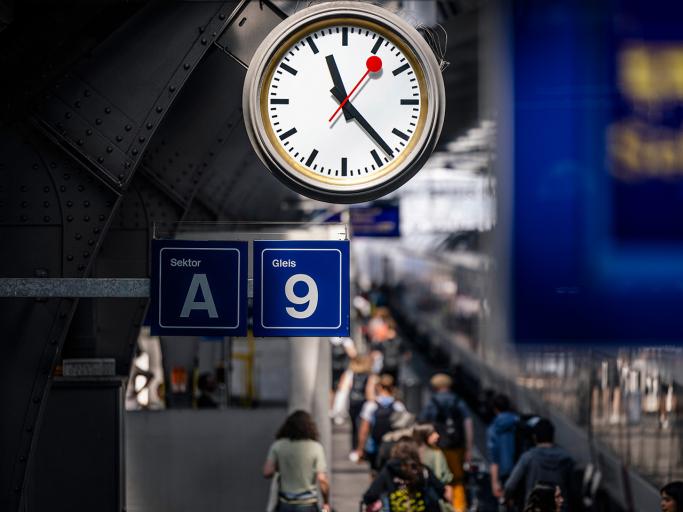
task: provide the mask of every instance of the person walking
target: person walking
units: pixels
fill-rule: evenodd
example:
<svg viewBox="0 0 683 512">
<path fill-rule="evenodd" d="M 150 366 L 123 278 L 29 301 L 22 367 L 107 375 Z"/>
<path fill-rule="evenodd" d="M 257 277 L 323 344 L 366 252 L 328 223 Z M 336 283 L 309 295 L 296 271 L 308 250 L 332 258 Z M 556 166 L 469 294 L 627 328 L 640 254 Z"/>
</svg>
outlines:
<svg viewBox="0 0 683 512">
<path fill-rule="evenodd" d="M 562 496 L 573 496 L 570 492 L 572 485 L 571 479 L 574 466 L 574 462 L 570 455 L 562 448 L 554 444 L 554 425 L 548 420 L 542 417 L 534 427 L 534 438 L 536 446 L 523 454 L 513 469 L 504 487 L 504 497 L 509 500 L 513 498 L 520 485 L 524 485 L 524 495 L 527 502 L 532 490 L 538 482 L 545 482 L 558 486 Z M 566 501 L 561 510 L 566 510 L 567 506 Z"/>
<path fill-rule="evenodd" d="M 660 494 L 661 498 L 660 503 L 661 512 L 683 512 L 683 481 L 674 481 L 663 486 L 660 490 Z"/>
<path fill-rule="evenodd" d="M 280 512 L 319 512 L 317 487 L 319 487 L 323 502 L 321 511 L 330 512 L 329 497 L 330 492 L 326 460 L 323 448 L 320 442 L 317 428 L 310 414 L 302 410 L 298 410 L 289 415 L 276 434 L 276 440 L 270 447 L 263 469 L 264 478 L 272 478 L 277 471 L 279 475 L 279 486 L 278 501 L 275 511 Z"/>
<path fill-rule="evenodd" d="M 381 374 L 378 379 L 375 390 L 375 399 L 366 401 L 359 415 L 360 421 L 358 436 L 358 443 L 355 458 L 360 459 L 362 455 L 369 461 L 372 472 L 376 473 L 381 469 L 378 465 L 378 455 L 383 436 L 396 428 L 395 422 L 397 418 L 407 412 L 404 404 L 394 397 L 394 378 L 390 375 Z"/>
<path fill-rule="evenodd" d="M 445 485 L 445 498 L 450 504 L 452 501 L 452 487 L 453 475 L 449 468 L 445 457 L 443 453 L 438 447 L 439 435 L 432 424 L 418 424 L 413 429 L 413 437 L 417 444 L 422 463 L 430 469 L 438 480 Z"/>
<path fill-rule="evenodd" d="M 438 446 L 443 452 L 453 476 L 453 508 L 458 512 L 465 512 L 467 505 L 464 483 L 465 473 L 462 465 L 471 460 L 473 441 L 473 422 L 466 404 L 451 389 L 453 383 L 451 377 L 442 373 L 436 373 L 429 382 L 433 390 L 433 395 L 421 413 L 419 419 L 420 423 L 432 423 L 439 434 Z"/>
<path fill-rule="evenodd" d="M 494 497 L 499 499 L 503 498 L 504 493 L 503 488 L 515 464 L 516 446 L 516 434 L 520 419 L 517 415 L 511 412 L 510 400 L 506 395 L 498 394 L 493 399 L 493 408 L 496 416 L 487 429 L 487 444 L 490 460 L 491 490 Z"/>
<path fill-rule="evenodd" d="M 337 395 L 339 396 L 343 395 L 348 397 L 348 413 L 351 423 L 352 428 L 351 437 L 351 453 L 355 450 L 358 445 L 358 437 L 359 419 L 360 413 L 365 402 L 374 399 L 375 385 L 377 377 L 372 372 L 372 357 L 367 355 L 358 355 L 351 359 L 349 366 L 340 379 Z M 339 417 L 340 412 L 346 404 L 335 399 L 333 413 L 333 417 Z"/>
<path fill-rule="evenodd" d="M 413 440 L 405 439 L 399 441 L 392 447 L 390 459 L 373 481 L 363 497 L 363 502 L 366 506 L 368 511 L 373 512 L 379 511 L 400 512 L 411 510 L 427 512 L 441 512 L 440 500 L 444 498 L 444 486 L 434 475 L 431 470 L 421 463 L 417 445 Z"/>
</svg>

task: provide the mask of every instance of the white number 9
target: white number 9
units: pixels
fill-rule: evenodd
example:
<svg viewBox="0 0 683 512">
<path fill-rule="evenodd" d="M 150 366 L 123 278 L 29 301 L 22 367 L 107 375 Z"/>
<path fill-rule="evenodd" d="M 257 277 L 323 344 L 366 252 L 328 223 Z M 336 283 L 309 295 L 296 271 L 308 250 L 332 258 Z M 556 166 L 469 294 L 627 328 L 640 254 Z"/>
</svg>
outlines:
<svg viewBox="0 0 683 512">
<path fill-rule="evenodd" d="M 308 305 L 303 311 L 299 311 L 292 307 L 286 307 L 286 311 L 291 317 L 299 319 L 307 318 L 314 314 L 318 303 L 318 289 L 315 281 L 311 276 L 304 274 L 295 274 L 288 279 L 285 285 L 285 294 L 287 298 L 291 303 L 299 305 L 308 303 Z M 304 282 L 308 288 L 306 295 L 302 296 L 295 295 L 294 288 L 298 282 Z"/>
</svg>

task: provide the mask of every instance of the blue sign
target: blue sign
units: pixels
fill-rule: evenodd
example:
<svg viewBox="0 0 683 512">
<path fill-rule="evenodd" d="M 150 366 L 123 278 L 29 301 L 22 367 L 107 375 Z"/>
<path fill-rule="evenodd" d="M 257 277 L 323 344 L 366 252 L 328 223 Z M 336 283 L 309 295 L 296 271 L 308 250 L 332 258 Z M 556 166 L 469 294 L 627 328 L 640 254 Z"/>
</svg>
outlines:
<svg viewBox="0 0 683 512">
<path fill-rule="evenodd" d="M 349 336 L 349 241 L 255 241 L 253 257 L 254 293 L 254 311 L 253 328 L 255 336 Z"/>
<path fill-rule="evenodd" d="M 400 211 L 398 202 L 382 200 L 359 206 L 353 206 L 348 209 L 350 226 L 354 237 L 400 237 Z M 324 222 L 342 222 L 342 213 L 340 212 L 326 218 Z"/>
<path fill-rule="evenodd" d="M 591 344 L 606 342 L 640 344 L 679 343 L 683 337 L 680 306 L 683 301 L 683 216 L 679 215 L 683 188 L 683 159 L 678 151 L 683 133 L 683 92 L 670 86 L 680 69 L 670 63 L 683 57 L 683 2 L 657 1 L 581 2 L 512 1 L 512 97 L 513 161 L 510 274 L 512 279 L 511 310 L 512 338 L 524 343 L 566 342 Z"/>
<path fill-rule="evenodd" d="M 152 245 L 151 314 L 151 334 L 198 336 L 245 336 L 247 331 L 247 242 L 167 240 L 153 240 Z"/>
</svg>

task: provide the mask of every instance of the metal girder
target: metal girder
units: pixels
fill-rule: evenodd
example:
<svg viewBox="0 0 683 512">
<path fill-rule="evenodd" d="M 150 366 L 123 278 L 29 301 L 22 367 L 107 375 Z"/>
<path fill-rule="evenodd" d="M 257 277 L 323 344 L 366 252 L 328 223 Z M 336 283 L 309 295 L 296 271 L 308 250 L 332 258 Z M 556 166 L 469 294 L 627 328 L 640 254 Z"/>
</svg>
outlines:
<svg viewBox="0 0 683 512">
<path fill-rule="evenodd" d="M 149 279 L 112 278 L 0 278 L 0 297 L 5 298 L 11 297 L 26 298 L 72 298 L 91 297 L 138 298 L 149 297 Z"/>
<path fill-rule="evenodd" d="M 3 244 L 0 260 L 1 277 L 82 277 L 89 271 L 118 197 L 80 166 L 71 162 L 42 137 L 18 129 L 12 133 L 4 132 L 0 138 L 0 168 L 3 178 L 0 188 L 0 238 Z M 0 299 L 0 321 L 3 326 L 3 341 L 0 345 L 0 372 L 7 383 L 0 392 L 0 407 L 4 414 L 0 430 L 0 510 L 18 510 L 35 444 L 53 367 L 62 348 L 68 326 L 77 304 L 77 299 L 31 299 Z"/>
<path fill-rule="evenodd" d="M 116 189 L 126 189 L 150 140 L 187 80 L 215 39 L 229 24 L 236 2 L 162 2 L 151 4 L 85 58 L 59 81 L 36 111 L 36 118 L 39 124 L 52 138 L 77 159 L 88 165 L 103 181 Z"/>
</svg>

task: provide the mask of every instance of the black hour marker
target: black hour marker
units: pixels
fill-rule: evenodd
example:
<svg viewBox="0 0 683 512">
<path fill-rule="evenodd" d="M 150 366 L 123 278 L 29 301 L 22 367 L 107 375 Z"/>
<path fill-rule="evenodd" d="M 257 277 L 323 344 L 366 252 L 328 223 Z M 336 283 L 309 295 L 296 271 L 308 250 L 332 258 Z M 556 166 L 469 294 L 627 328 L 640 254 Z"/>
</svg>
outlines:
<svg viewBox="0 0 683 512">
<path fill-rule="evenodd" d="M 271 98 L 270 101 L 271 104 L 289 104 L 289 99 L 279 98 Z"/>
<path fill-rule="evenodd" d="M 281 63 L 280 67 L 288 72 L 293 75 L 295 75 L 299 72 L 298 71 L 285 63 Z"/>
<path fill-rule="evenodd" d="M 394 128 L 392 131 L 393 134 L 397 135 L 397 136 L 405 141 L 409 140 L 409 136 L 406 134 Z"/>
<path fill-rule="evenodd" d="M 306 38 L 306 40 L 314 54 L 317 54 L 319 51 L 312 38 L 310 36 Z"/>
<path fill-rule="evenodd" d="M 347 27 L 343 27 L 342 30 L 342 46 L 348 46 L 348 29 Z"/>
<path fill-rule="evenodd" d="M 377 152 L 373 149 L 371 152 L 371 154 L 378 167 L 381 167 L 383 164 Z"/>
<path fill-rule="evenodd" d="M 409 64 L 407 63 L 399 67 L 394 70 L 393 71 L 393 75 L 396 76 L 398 75 L 409 68 Z"/>
<path fill-rule="evenodd" d="M 379 37 L 376 42 L 371 51 L 371 53 L 376 54 L 380 47 L 384 41 L 384 38 L 380 37 Z"/>
<path fill-rule="evenodd" d="M 283 141 L 292 135 L 298 132 L 296 128 L 293 128 L 280 135 L 279 138 Z"/>
<path fill-rule="evenodd" d="M 305 165 L 310 167 L 313 162 L 315 159 L 318 153 L 318 150 L 314 149 L 306 161 Z"/>
<path fill-rule="evenodd" d="M 347 158 L 342 158 L 341 161 L 341 170 L 342 176 L 346 176 L 347 174 Z"/>
<path fill-rule="evenodd" d="M 419 105 L 419 100 L 415 99 L 401 99 L 400 104 L 403 105 Z"/>
</svg>

